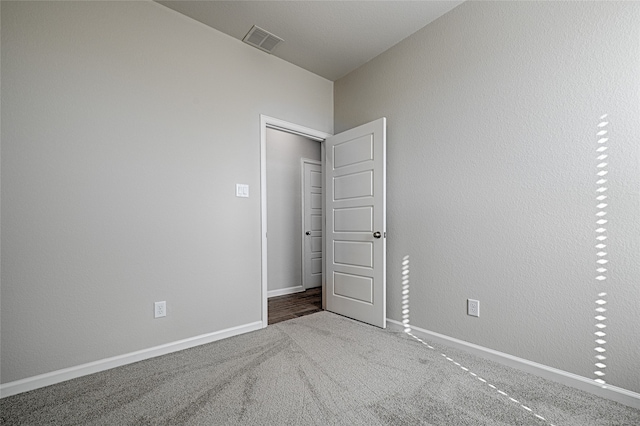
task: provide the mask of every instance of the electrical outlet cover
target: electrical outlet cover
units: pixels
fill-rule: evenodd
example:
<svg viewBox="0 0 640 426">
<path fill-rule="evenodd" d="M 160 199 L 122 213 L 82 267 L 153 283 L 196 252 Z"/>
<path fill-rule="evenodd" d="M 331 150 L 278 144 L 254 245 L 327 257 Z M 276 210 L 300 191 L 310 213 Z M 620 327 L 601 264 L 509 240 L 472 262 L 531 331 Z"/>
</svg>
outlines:
<svg viewBox="0 0 640 426">
<path fill-rule="evenodd" d="M 479 302 L 478 300 L 468 299 L 468 315 L 476 317 L 479 317 Z"/>
<path fill-rule="evenodd" d="M 154 305 L 154 318 L 166 317 L 166 301 L 162 301 L 160 302 L 155 302 Z"/>
</svg>

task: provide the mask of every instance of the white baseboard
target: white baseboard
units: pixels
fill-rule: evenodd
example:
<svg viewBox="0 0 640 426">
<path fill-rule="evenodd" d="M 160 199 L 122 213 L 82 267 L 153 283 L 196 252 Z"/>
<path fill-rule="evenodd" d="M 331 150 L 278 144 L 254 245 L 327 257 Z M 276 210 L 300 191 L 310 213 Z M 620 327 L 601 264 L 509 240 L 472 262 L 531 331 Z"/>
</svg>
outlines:
<svg viewBox="0 0 640 426">
<path fill-rule="evenodd" d="M 633 408 L 640 409 L 640 394 L 626 389 L 610 385 L 601 385 L 591 379 L 531 361 L 471 343 L 434 332 L 411 326 L 412 333 L 417 336 L 440 344 L 462 350 L 484 358 L 560 383 L 564 385 L 579 389 L 604 398 L 615 401 Z M 401 322 L 386 318 L 391 329 L 403 331 L 405 327 Z"/>
<path fill-rule="evenodd" d="M 267 292 L 267 296 L 268 298 L 285 295 L 301 292 L 305 291 L 305 288 L 302 286 L 297 286 L 293 287 L 290 287 L 281 289 L 271 290 Z"/>
<path fill-rule="evenodd" d="M 113 357 L 55 371 L 3 384 L 0 384 L 0 398 L 2 398 L 43 387 L 91 374 L 140 361 L 212 342 L 263 328 L 262 320 L 251 323 L 193 337 Z"/>
</svg>

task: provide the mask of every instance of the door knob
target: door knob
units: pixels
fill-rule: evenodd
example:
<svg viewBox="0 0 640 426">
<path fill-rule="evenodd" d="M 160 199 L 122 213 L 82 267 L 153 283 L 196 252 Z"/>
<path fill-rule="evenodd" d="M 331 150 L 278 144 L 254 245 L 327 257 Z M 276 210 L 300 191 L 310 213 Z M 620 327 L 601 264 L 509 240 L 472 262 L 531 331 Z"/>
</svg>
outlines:
<svg viewBox="0 0 640 426">
<path fill-rule="evenodd" d="M 306 231 L 305 234 L 307 235 L 311 235 L 311 232 L 310 231 Z"/>
<path fill-rule="evenodd" d="M 381 238 L 381 233 L 377 231 L 373 233 L 373 237 L 377 239 Z"/>
</svg>

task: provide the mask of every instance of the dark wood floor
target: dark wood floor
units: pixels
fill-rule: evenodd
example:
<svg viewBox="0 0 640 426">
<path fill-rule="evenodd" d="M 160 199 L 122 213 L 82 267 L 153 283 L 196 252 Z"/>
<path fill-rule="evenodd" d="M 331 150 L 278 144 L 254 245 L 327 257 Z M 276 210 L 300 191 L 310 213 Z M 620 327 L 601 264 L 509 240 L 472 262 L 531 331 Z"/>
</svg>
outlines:
<svg viewBox="0 0 640 426">
<path fill-rule="evenodd" d="M 268 324 L 274 324 L 283 321 L 322 311 L 322 287 L 317 287 L 298 293 L 288 295 L 273 297 L 268 299 Z"/>
</svg>

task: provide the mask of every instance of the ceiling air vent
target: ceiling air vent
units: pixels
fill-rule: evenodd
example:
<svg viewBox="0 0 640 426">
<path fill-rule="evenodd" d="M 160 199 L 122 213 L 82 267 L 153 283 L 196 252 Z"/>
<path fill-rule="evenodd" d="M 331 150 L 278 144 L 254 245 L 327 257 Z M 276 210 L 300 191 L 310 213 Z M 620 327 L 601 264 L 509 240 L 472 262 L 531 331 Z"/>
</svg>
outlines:
<svg viewBox="0 0 640 426">
<path fill-rule="evenodd" d="M 278 44 L 284 40 L 272 34 L 261 28 L 254 25 L 244 38 L 243 41 L 248 44 L 253 46 L 270 54 Z"/>
</svg>

